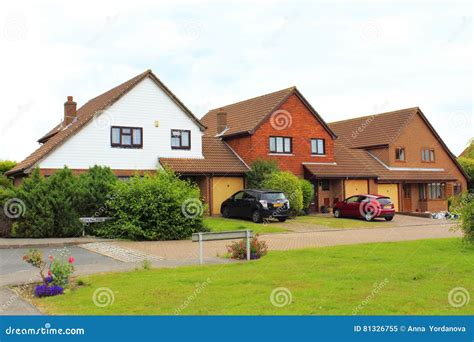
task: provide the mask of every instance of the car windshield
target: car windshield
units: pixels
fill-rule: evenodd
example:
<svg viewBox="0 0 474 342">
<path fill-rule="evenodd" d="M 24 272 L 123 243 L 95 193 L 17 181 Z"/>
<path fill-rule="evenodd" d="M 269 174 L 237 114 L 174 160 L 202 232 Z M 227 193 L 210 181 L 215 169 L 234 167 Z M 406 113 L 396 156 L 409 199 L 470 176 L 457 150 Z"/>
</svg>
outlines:
<svg viewBox="0 0 474 342">
<path fill-rule="evenodd" d="M 280 192 L 277 192 L 273 193 L 266 193 L 262 194 L 262 199 L 265 200 L 269 201 L 282 200 L 286 199 L 285 194 Z"/>
<path fill-rule="evenodd" d="M 392 203 L 391 199 L 387 197 L 382 197 L 384 198 L 377 198 L 377 201 L 381 204 L 383 205 L 392 204 Z"/>
</svg>

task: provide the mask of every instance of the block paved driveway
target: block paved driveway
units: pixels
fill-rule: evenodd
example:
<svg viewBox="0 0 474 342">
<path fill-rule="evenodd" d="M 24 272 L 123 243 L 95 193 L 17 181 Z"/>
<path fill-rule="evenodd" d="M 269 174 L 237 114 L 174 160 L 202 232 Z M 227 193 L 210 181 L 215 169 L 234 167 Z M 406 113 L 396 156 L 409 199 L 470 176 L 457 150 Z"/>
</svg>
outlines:
<svg viewBox="0 0 474 342">
<path fill-rule="evenodd" d="M 462 236 L 461 231 L 451 231 L 455 224 L 448 221 L 405 216 L 399 215 L 397 220 L 391 222 L 379 222 L 381 227 L 385 223 L 389 223 L 390 227 L 382 228 L 356 229 L 332 229 L 320 227 L 298 229 L 292 232 L 261 235 L 261 239 L 267 242 L 269 250 L 287 250 L 304 248 L 379 242 L 402 241 L 424 239 L 458 237 Z M 168 260 L 196 260 L 199 254 L 198 243 L 194 243 L 189 240 L 184 241 L 157 241 L 135 242 L 128 241 L 110 242 L 114 245 L 129 249 L 136 250 Z M 232 241 L 210 241 L 204 243 L 204 253 L 206 258 L 213 258 L 224 255 L 227 251 L 226 246 Z"/>
</svg>

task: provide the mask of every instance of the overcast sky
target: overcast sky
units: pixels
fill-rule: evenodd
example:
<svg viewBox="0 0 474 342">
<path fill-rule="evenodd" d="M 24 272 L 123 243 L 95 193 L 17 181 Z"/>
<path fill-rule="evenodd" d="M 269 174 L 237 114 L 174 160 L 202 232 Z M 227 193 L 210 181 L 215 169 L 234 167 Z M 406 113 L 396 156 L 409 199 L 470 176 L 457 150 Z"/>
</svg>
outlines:
<svg viewBox="0 0 474 342">
<path fill-rule="evenodd" d="M 61 121 L 66 95 L 73 95 L 79 106 L 88 100 L 149 68 L 200 118 L 209 109 L 295 85 L 327 122 L 408 107 L 419 106 L 454 153 L 459 154 L 473 134 L 472 99 L 472 16 L 471 2 L 400 2 L 384 4 L 380 1 L 350 2 L 281 1 L 237 2 L 190 2 L 168 1 L 164 4 L 134 0 L 126 2 L 84 1 L 78 2 L 18 1 L 2 2 L 0 14 L 0 60 L 1 90 L 0 159 L 21 160 L 38 146 L 36 140 Z"/>
</svg>

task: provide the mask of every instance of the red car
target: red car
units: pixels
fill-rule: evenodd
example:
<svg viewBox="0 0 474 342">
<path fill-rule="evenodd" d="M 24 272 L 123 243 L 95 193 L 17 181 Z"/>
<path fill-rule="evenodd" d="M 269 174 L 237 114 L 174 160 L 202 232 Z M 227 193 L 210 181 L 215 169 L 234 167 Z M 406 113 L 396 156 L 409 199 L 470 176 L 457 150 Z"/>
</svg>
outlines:
<svg viewBox="0 0 474 342">
<path fill-rule="evenodd" d="M 395 214 L 394 204 L 389 197 L 378 195 L 356 195 L 348 198 L 343 201 L 339 201 L 334 205 L 333 212 L 336 218 L 345 217 L 364 218 L 367 222 L 377 217 L 384 217 L 388 222 L 392 220 Z"/>
</svg>

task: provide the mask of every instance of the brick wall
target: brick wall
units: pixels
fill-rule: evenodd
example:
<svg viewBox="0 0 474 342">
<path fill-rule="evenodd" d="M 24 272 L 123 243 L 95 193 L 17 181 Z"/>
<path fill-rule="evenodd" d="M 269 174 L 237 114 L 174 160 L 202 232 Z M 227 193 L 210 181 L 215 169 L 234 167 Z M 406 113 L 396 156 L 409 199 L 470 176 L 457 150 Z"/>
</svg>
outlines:
<svg viewBox="0 0 474 342">
<path fill-rule="evenodd" d="M 226 140 L 229 144 L 247 164 L 251 164 L 255 159 L 272 159 L 277 161 L 281 169 L 285 171 L 290 171 L 299 177 L 303 177 L 304 173 L 302 162 L 334 162 L 334 145 L 332 137 L 299 98 L 297 95 L 293 94 L 283 103 L 279 109 L 288 113 L 292 124 L 285 125 L 282 130 L 269 118 L 261 125 L 253 135 L 241 137 L 237 137 Z M 269 136 L 277 136 L 292 137 L 292 151 L 291 155 L 277 155 L 269 153 Z M 325 138 L 326 152 L 325 156 L 311 156 L 311 138 Z M 285 112 L 281 112 L 283 117 Z"/>
</svg>

